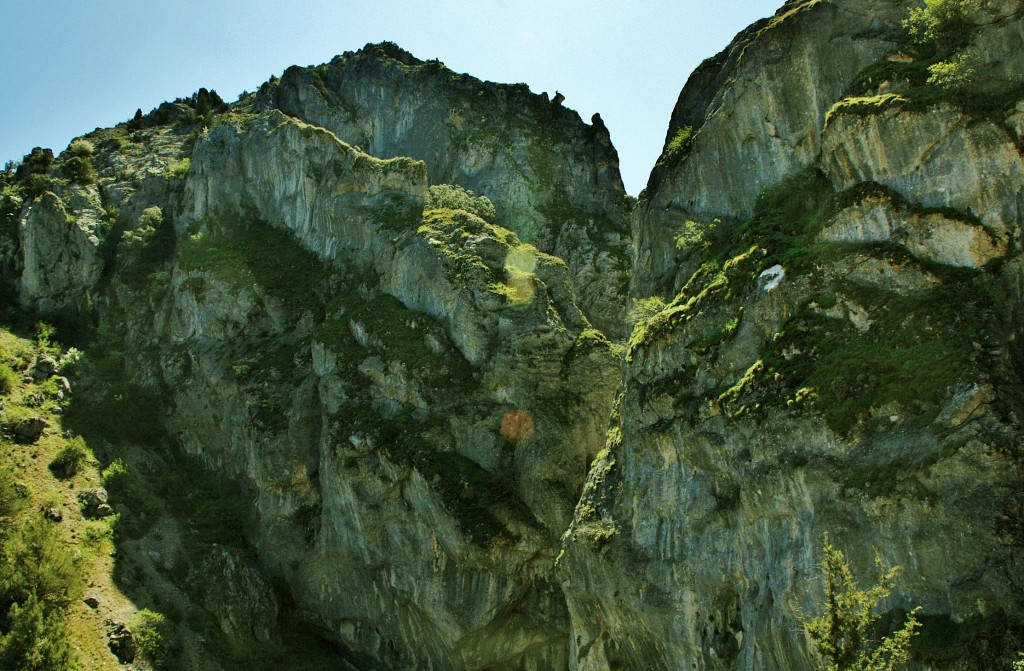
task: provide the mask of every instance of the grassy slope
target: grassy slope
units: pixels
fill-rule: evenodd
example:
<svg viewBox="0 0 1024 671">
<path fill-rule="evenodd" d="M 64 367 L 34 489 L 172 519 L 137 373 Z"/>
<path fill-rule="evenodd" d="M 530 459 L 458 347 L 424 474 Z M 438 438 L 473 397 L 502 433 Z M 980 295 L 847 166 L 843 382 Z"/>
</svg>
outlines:
<svg viewBox="0 0 1024 671">
<path fill-rule="evenodd" d="M 11 571 L 26 561 L 35 561 L 39 571 L 19 590 L 7 590 L 7 599 L 24 597 L 24 587 L 45 597 L 54 614 L 53 629 L 61 619 L 69 626 L 71 648 L 85 669 L 118 669 L 118 663 L 105 644 L 104 618 L 122 620 L 136 609 L 113 583 L 114 561 L 113 529 L 116 519 L 87 520 L 80 511 L 76 493 L 101 484 L 98 464 L 87 447 L 81 455 L 77 473 L 60 480 L 49 467 L 56 456 L 69 445 L 82 447 L 82 441 L 65 438 L 61 416 L 65 402 L 58 399 L 54 379 L 35 384 L 27 373 L 36 355 L 46 352 L 59 359 L 59 350 L 0 329 L 0 369 L 7 383 L 0 399 L 3 409 L 0 415 L 0 472 L 14 484 L 14 514 L 7 518 L 3 529 L 5 570 Z M 40 417 L 48 425 L 37 442 L 24 444 L 15 440 L 12 427 L 26 417 Z M 52 522 L 43 515 L 48 508 L 61 511 L 61 522 Z M 94 596 L 100 604 L 96 610 L 82 602 L 85 595 Z M 28 541 L 28 548 L 18 549 L 19 541 Z M 52 633 L 48 628 L 42 634 Z"/>
</svg>

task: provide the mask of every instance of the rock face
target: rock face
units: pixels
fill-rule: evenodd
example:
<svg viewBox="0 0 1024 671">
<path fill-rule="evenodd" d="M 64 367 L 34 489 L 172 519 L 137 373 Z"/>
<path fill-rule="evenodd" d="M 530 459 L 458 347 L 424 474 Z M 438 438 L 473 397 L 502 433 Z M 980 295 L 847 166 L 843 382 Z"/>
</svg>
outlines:
<svg viewBox="0 0 1024 671">
<path fill-rule="evenodd" d="M 36 261 L 27 254 L 21 281 L 26 305 L 76 290 L 93 292 L 99 334 L 120 346 L 125 370 L 135 384 L 158 391 L 169 412 L 163 420 L 176 445 L 255 494 L 259 520 L 254 540 L 265 580 L 234 554 L 211 559 L 189 571 L 213 586 L 218 565 L 235 590 L 206 589 L 197 605 L 228 638 L 259 643 L 275 639 L 275 583 L 304 620 L 357 659 L 389 668 L 568 668 L 568 612 L 551 570 L 589 464 L 602 443 L 619 367 L 617 349 L 587 320 L 568 264 L 494 221 L 460 210 L 426 209 L 428 167 L 418 159 L 374 157 L 340 140 L 332 131 L 270 109 L 259 113 L 242 106 L 203 134 L 144 126 L 135 137 L 156 149 L 144 156 L 120 139 L 93 157 L 100 178 L 92 188 L 121 212 L 104 246 L 107 282 L 32 281 Z M 38 206 L 58 210 L 66 197 L 52 192 L 22 207 L 24 226 L 38 225 L 32 213 Z M 620 183 L 612 161 L 606 192 L 622 203 Z M 558 235 L 591 239 L 568 222 Z M 499 166 L 490 176 L 507 182 Z"/>
<path fill-rule="evenodd" d="M 437 61 L 422 62 L 393 44 L 384 43 L 343 55 L 317 68 L 291 68 L 259 91 L 258 108 L 275 107 L 301 120 L 328 129 L 344 141 L 380 158 L 409 157 L 424 161 L 430 184 L 456 184 L 488 197 L 496 204 L 498 223 L 542 251 L 558 255 L 566 261 L 576 282 L 581 308 L 598 327 L 616 337 L 623 336 L 621 292 L 627 277 L 627 207 L 618 169 L 618 159 L 607 130 L 597 115 L 587 127 L 576 113 L 544 95 L 533 95 L 525 85 L 498 85 L 453 72 Z"/>
<path fill-rule="evenodd" d="M 715 219 L 734 220 L 749 217 L 762 190 L 818 161 L 826 115 L 834 102 L 842 96 L 860 70 L 894 49 L 893 26 L 907 11 L 900 3 L 807 0 L 787 3 L 773 18 L 752 25 L 721 53 L 703 63 L 691 77 L 676 103 L 665 147 L 685 128 L 691 129 L 694 138 L 674 152 L 666 151 L 652 173 L 645 198 L 633 222 L 636 257 L 632 293 L 642 296 L 677 291 L 693 268 L 678 272 L 671 241 L 687 219 L 707 225 Z"/>
<path fill-rule="evenodd" d="M 515 234 L 462 211 L 432 210 L 423 215 L 424 165 L 407 159 L 377 160 L 347 146 L 330 133 L 269 111 L 239 126 L 224 123 L 196 148 L 178 226 L 185 237 L 167 294 L 162 337 L 183 344 L 186 355 L 165 370 L 177 410 L 169 422 L 184 447 L 254 485 L 262 520 L 261 555 L 312 618 L 348 648 L 397 666 L 418 663 L 434 668 L 464 668 L 521 658 L 522 669 L 566 666 L 564 602 L 546 579 L 559 533 L 568 525 L 589 456 L 597 452 L 617 375 L 608 342 L 590 328 L 574 300 L 565 263 L 520 242 Z M 501 418 L 513 410 L 530 414 L 537 429 L 516 441 L 500 435 Z M 242 229 L 246 238 L 233 265 L 210 264 Z M 237 351 L 239 341 L 258 343 L 251 361 Z M 517 632 L 509 642 L 494 638 L 510 626 Z M 582 391 L 566 403 L 563 383 Z"/>
<path fill-rule="evenodd" d="M 243 646 L 251 641 L 266 642 L 277 638 L 277 629 L 276 615 L 279 607 L 271 587 L 265 577 L 248 561 L 232 548 L 222 547 L 217 549 L 201 562 L 198 571 L 203 576 L 202 583 L 204 588 L 203 605 L 208 612 L 216 614 L 221 631 L 231 640 Z"/>
<path fill-rule="evenodd" d="M 822 168 L 837 189 L 846 189 L 863 182 L 877 182 L 892 188 L 911 201 L 925 207 L 948 207 L 972 214 L 996 237 L 1005 239 L 1010 233 L 1019 234 L 1018 224 L 1024 211 L 1024 197 L 1019 187 L 1024 176 L 1024 161 L 1014 140 L 1003 128 L 962 112 L 948 104 L 935 106 L 922 113 L 911 113 L 897 108 L 870 115 L 836 114 L 831 117 L 824 136 Z"/>
<path fill-rule="evenodd" d="M 28 207 L 21 224 L 22 275 L 21 280 L 21 301 L 43 314 L 56 314 L 69 308 L 76 308 L 88 290 L 95 286 L 103 267 L 98 248 L 99 240 L 94 232 L 97 224 L 96 210 L 85 195 L 75 200 L 85 201 L 76 213 L 69 213 L 62 200 L 48 192 Z"/>
<path fill-rule="evenodd" d="M 914 59 L 896 23 L 909 9 L 896 3 L 836 3 L 788 2 L 773 19 L 755 25 L 693 76 L 680 98 L 669 135 L 690 127 L 675 145 L 669 142 L 633 220 L 637 255 L 632 287 L 635 300 L 654 294 L 672 298 L 663 311 L 639 323 L 630 340 L 624 377 L 606 447 L 592 467 L 558 566 L 573 623 L 574 669 L 813 669 L 818 662 L 801 623 L 823 610 L 819 551 L 824 533 L 845 550 L 856 575 L 868 579 L 876 550 L 884 565 L 905 567 L 897 588 L 881 607 L 895 618 L 920 604 L 927 621 L 915 652 L 912 668 L 982 668 L 1000 658 L 954 662 L 953 641 L 982 636 L 1012 648 L 1021 628 L 1013 576 L 1019 569 L 1002 542 L 1020 501 L 1019 402 L 1019 285 L 1021 161 L 1019 142 L 1005 129 L 1016 113 L 949 102 Z M 995 42 L 988 18 L 974 17 L 967 50 Z M 1019 5 L 1001 12 L 1002 30 L 1022 24 Z"/>
<path fill-rule="evenodd" d="M 804 0 L 749 28 L 691 77 L 674 111 L 663 155 L 633 216 L 630 240 L 614 149 L 598 117 L 588 127 L 558 100 L 452 73 L 385 42 L 314 68 L 292 68 L 253 94 L 201 121 L 187 101 L 172 104 L 176 126 L 159 125 L 159 115 L 93 134 L 96 183 L 69 184 L 58 156 L 43 194 L 23 174 L 0 208 L 0 276 L 31 310 L 77 318 L 118 360 L 131 384 L 156 398 L 166 439 L 253 499 L 257 517 L 247 538 L 176 566 L 203 596 L 192 606 L 238 649 L 277 641 L 284 618 L 297 618 L 343 650 L 346 668 L 778 671 L 819 665 L 803 624 L 825 608 L 820 567 L 823 536 L 845 552 L 859 583 L 868 582 L 876 557 L 904 571 L 884 602 L 879 634 L 920 605 L 924 627 L 910 662 L 913 670 L 1002 668 L 1020 643 L 1021 379 L 1024 267 L 1021 255 L 1021 90 L 1003 81 L 1022 24 L 1020 3 L 994 3 L 964 20 L 963 39 L 950 48 L 910 44 L 901 24 L 910 3 Z M 929 80 L 929 64 L 982 52 L 971 97 Z M 623 311 L 626 301 L 659 307 L 639 318 L 627 340 Z M 433 195 L 439 186 L 461 195 L 468 209 L 440 208 Z"/>
<path fill-rule="evenodd" d="M 866 198 L 839 212 L 827 222 L 819 235 L 819 239 L 826 242 L 845 244 L 867 244 L 891 242 L 899 244 L 917 258 L 948 266 L 978 269 L 995 260 L 1006 256 L 1008 248 L 1006 238 L 996 239 L 984 226 L 936 212 L 925 214 L 913 212 L 884 195 Z"/>
</svg>

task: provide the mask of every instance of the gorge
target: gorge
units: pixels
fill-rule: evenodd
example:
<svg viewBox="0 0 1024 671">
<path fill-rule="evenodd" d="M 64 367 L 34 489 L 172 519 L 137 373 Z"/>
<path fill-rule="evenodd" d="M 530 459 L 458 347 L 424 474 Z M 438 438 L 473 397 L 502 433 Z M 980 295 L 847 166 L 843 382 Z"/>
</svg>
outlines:
<svg viewBox="0 0 1024 671">
<path fill-rule="evenodd" d="M 1021 419 L 1024 414 L 1024 247 L 1024 17 L 1020 0 L 915 3 L 893 0 L 790 0 L 691 74 L 668 124 L 665 148 L 638 200 L 626 195 L 607 128 L 524 86 L 482 82 L 385 42 L 343 54 L 318 67 L 293 67 L 229 105 L 205 89 L 119 125 L 83 135 L 57 156 L 40 148 L 4 176 L 0 210 L 0 283 L 8 330 L 25 337 L 36 320 L 57 326 L 20 341 L 5 333 L 2 363 L 12 371 L 0 417 L 12 474 L 68 519 L 81 517 L 80 492 L 106 483 L 112 516 L 85 522 L 73 544 L 107 523 L 113 559 L 87 549 L 75 558 L 108 573 L 64 605 L 84 668 L 119 668 L 113 628 L 140 609 L 159 614 L 166 649 L 132 657 L 138 668 L 224 669 L 258 668 L 776 671 L 818 668 L 821 659 L 804 626 L 825 608 L 821 564 L 826 534 L 867 584 L 877 564 L 903 569 L 881 606 L 878 636 L 921 607 L 908 669 L 1005 669 L 1023 648 Z M 57 453 L 76 440 L 88 445 L 81 469 L 67 477 L 26 455 Z M 32 438 L 16 432 L 33 416 L 45 427 Z M 35 375 L 48 351 L 55 369 Z"/>
</svg>

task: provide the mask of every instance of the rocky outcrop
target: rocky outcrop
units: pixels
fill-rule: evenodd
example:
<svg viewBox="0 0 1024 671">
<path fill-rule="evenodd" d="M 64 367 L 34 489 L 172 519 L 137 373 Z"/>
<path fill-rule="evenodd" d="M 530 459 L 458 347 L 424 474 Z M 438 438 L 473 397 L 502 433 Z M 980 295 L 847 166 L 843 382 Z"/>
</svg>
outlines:
<svg viewBox="0 0 1024 671">
<path fill-rule="evenodd" d="M 987 618 L 998 631 L 1011 616 L 1002 607 L 1018 598 L 1008 581 L 1014 564 L 1001 544 L 1003 521 L 1017 503 L 1012 492 L 1020 476 L 1012 445 L 1019 428 L 996 408 L 996 400 L 1015 393 L 1016 373 L 993 387 L 985 370 L 1009 367 L 1003 353 L 974 362 L 969 341 L 943 341 L 955 326 L 899 324 L 906 313 L 863 302 L 865 281 L 879 287 L 876 301 L 925 303 L 947 294 L 905 260 L 899 270 L 880 260 L 851 257 L 828 271 L 826 289 L 808 277 L 788 277 L 767 293 L 752 270 L 713 290 L 715 298 L 692 300 L 711 284 L 694 286 L 651 323 L 632 348 L 617 416 L 605 453 L 594 463 L 559 565 L 574 627 L 574 653 L 580 669 L 635 668 L 762 669 L 812 668 L 815 663 L 800 623 L 821 610 L 820 543 L 824 533 L 844 548 L 853 565 L 866 572 L 877 550 L 885 565 L 906 567 L 905 579 L 884 607 L 898 613 L 921 605 L 933 621 L 958 632 Z M 965 364 L 948 378 L 924 381 L 928 359 L 899 341 L 923 335 L 921 329 L 935 330 L 924 342 L 951 348 L 946 356 Z M 906 385 L 920 393 L 925 385 L 954 383 L 932 405 L 897 399 L 887 385 Z M 836 410 L 844 405 L 859 406 L 860 426 L 848 434 Z M 904 284 L 874 280 L 871 267 L 922 279 Z M 879 367 L 885 359 L 913 367 L 915 379 Z M 856 359 L 854 350 L 875 347 L 880 358 Z M 817 301 L 834 291 L 839 296 L 827 310 Z M 1007 338 L 994 324 L 984 337 Z M 833 365 L 850 367 L 832 376 L 826 369 Z M 960 310 L 977 309 L 969 298 Z M 873 376 L 901 376 L 882 382 Z"/>
<path fill-rule="evenodd" d="M 906 250 L 918 258 L 939 264 L 977 269 L 1006 255 L 1008 248 L 1006 239 L 994 239 L 985 227 L 938 213 L 913 213 L 893 202 L 891 197 L 878 196 L 867 198 L 839 212 L 827 222 L 819 235 L 820 240 L 834 243 L 861 244 L 892 242 L 902 245 Z"/>
<path fill-rule="evenodd" d="M 1019 505 L 1020 370 L 1014 344 L 1020 337 L 1018 267 L 1021 183 L 1019 145 L 993 112 L 949 103 L 923 104 L 925 77 L 906 84 L 877 64 L 908 59 L 898 23 L 908 7 L 791 1 L 770 21 L 756 24 L 696 73 L 681 96 L 664 153 L 634 220 L 634 297 L 674 296 L 661 312 L 640 321 L 630 341 L 622 386 L 605 449 L 594 462 L 565 541 L 558 569 L 569 605 L 576 669 L 655 668 L 746 670 L 813 668 L 819 663 L 803 623 L 823 610 L 820 547 L 825 534 L 846 552 L 856 575 L 867 580 L 877 551 L 884 565 L 905 567 L 897 588 L 882 605 L 894 623 L 918 604 L 937 639 L 922 634 L 910 668 L 1004 665 L 1021 629 L 1013 552 L 1004 545 L 1007 521 Z M 975 636 L 993 641 L 989 660 L 958 660 L 950 642 Z M 872 77 L 902 97 L 852 105 L 847 95 Z M 994 43 L 994 24 L 982 23 L 970 36 L 971 44 Z M 1013 8 L 998 20 L 1020 25 Z"/>
<path fill-rule="evenodd" d="M 98 208 L 91 202 L 97 195 L 84 193 L 72 199 L 73 210 L 69 212 L 63 201 L 52 193 L 47 193 L 26 208 L 21 221 L 22 276 L 20 286 L 20 300 L 42 314 L 51 315 L 75 308 L 83 301 L 86 293 L 94 288 L 103 269 L 96 229 L 98 225 Z"/>
<path fill-rule="evenodd" d="M 201 586 L 202 606 L 217 617 L 219 628 L 227 638 L 241 649 L 253 642 L 267 642 L 277 639 L 277 614 L 279 607 L 270 584 L 254 563 L 235 549 L 227 547 L 218 547 L 198 565 L 192 580 Z"/>
<path fill-rule="evenodd" d="M 862 69 L 893 49 L 893 27 L 904 11 L 897 3 L 795 0 L 786 3 L 771 19 L 754 24 L 714 59 L 710 59 L 690 78 L 676 105 L 664 150 L 632 223 L 636 260 L 631 291 L 634 296 L 673 295 L 694 268 L 677 272 L 673 240 L 687 219 L 707 226 L 716 218 L 727 220 L 745 219 L 753 213 L 758 195 L 767 187 L 816 163 L 827 113 Z M 692 138 L 671 151 L 672 143 L 681 131 L 693 133 Z"/>
<path fill-rule="evenodd" d="M 895 190 L 910 201 L 926 207 L 947 207 L 972 214 L 998 239 L 1006 239 L 1011 233 L 1018 234 L 1017 226 L 1024 211 L 1024 197 L 1018 188 L 1024 177 L 1024 161 L 1017 146 L 1004 130 L 991 123 L 973 118 L 948 105 L 940 105 L 921 113 L 892 109 L 869 115 L 836 114 L 832 116 L 824 135 L 822 169 L 839 190 L 864 182 L 878 182 Z"/>
<path fill-rule="evenodd" d="M 258 108 L 275 107 L 306 122 L 326 128 L 345 141 L 379 158 L 408 157 L 424 161 L 430 184 L 456 184 L 490 198 L 496 205 L 498 223 L 516 233 L 523 241 L 565 259 L 576 282 L 580 306 L 594 324 L 614 338 L 625 336 L 620 295 L 627 279 L 628 207 L 618 169 L 618 159 L 603 121 L 596 114 L 590 126 L 583 123 L 578 114 L 543 95 L 532 94 L 525 85 L 498 85 L 453 72 L 437 61 L 421 61 L 391 43 L 382 43 L 340 56 L 316 68 L 291 68 L 259 90 Z"/>
<path fill-rule="evenodd" d="M 115 287 L 127 338 L 154 342 L 165 354 L 136 368 L 159 371 L 175 410 L 167 420 L 180 446 L 255 490 L 261 519 L 257 543 L 262 563 L 289 591 L 306 618 L 346 648 L 382 664 L 442 669 L 515 664 L 524 670 L 567 667 L 565 603 L 549 576 L 560 533 L 568 525 L 587 464 L 602 440 L 619 364 L 607 340 L 590 326 L 575 301 L 571 277 L 564 262 L 524 243 L 512 232 L 459 210 L 423 210 L 426 183 L 423 164 L 409 159 L 380 160 L 353 149 L 331 133 L 272 111 L 214 129 L 195 149 L 176 226 L 177 242 L 166 279 Z M 221 627 L 239 627 L 230 616 Z"/>
</svg>

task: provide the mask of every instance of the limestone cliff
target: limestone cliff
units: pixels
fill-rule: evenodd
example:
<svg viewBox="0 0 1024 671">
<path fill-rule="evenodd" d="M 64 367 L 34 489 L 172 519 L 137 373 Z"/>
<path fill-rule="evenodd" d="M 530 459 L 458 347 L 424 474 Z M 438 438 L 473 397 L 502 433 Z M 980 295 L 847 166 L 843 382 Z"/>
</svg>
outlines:
<svg viewBox="0 0 1024 671">
<path fill-rule="evenodd" d="M 1014 77 L 1023 25 L 1019 1 L 983 2 L 941 39 L 913 39 L 903 24 L 912 6 L 897 1 L 803 0 L 750 27 L 691 77 L 672 115 L 664 152 L 635 211 L 628 214 L 613 148 L 599 117 L 586 126 L 574 112 L 525 88 L 482 82 L 381 43 L 313 68 L 292 68 L 229 107 L 205 89 L 122 126 L 93 132 L 56 157 L 35 151 L 6 182 L 0 216 L 0 280 L 22 306 L 80 333 L 98 407 L 82 425 L 137 467 L 139 492 L 171 473 L 214 503 L 182 514 L 129 496 L 121 504 L 127 582 L 190 615 L 179 622 L 193 665 L 227 670 L 249 665 L 294 622 L 336 645 L 342 669 L 666 669 L 756 671 L 813 668 L 820 662 L 803 624 L 822 610 L 821 541 L 826 533 L 866 580 L 878 553 L 884 565 L 904 567 L 877 633 L 920 605 L 923 623 L 911 669 L 994 669 L 1023 643 L 1021 613 L 1022 242 L 1024 89 Z M 203 465 L 205 476 L 185 475 L 185 454 Z M 634 304 L 632 334 L 624 327 L 626 302 Z"/>
<path fill-rule="evenodd" d="M 90 135 L 94 180 L 63 179 L 59 171 L 76 157 L 71 150 L 56 158 L 43 195 L 8 201 L 8 224 L 21 227 L 7 245 L 23 306 L 94 331 L 128 378 L 120 382 L 154 397 L 169 442 L 250 493 L 258 520 L 248 535 L 263 571 L 280 596 L 266 596 L 245 553 L 231 555 L 230 575 L 240 576 L 237 592 L 217 586 L 219 546 L 189 553 L 166 540 L 174 524 L 159 522 L 125 547 L 158 547 L 155 571 L 143 555 L 139 569 L 152 585 L 184 573 L 195 597 L 188 606 L 211 618 L 231 649 L 271 642 L 281 599 L 293 614 L 331 640 L 360 668 L 567 668 L 568 613 L 550 571 L 590 462 L 600 448 L 620 366 L 617 351 L 581 310 L 578 278 L 564 260 L 542 250 L 557 247 L 555 236 L 591 241 L 591 219 L 553 222 L 500 196 L 493 210 L 452 210 L 432 201 L 427 164 L 409 157 L 372 157 L 322 127 L 245 100 L 197 124 L 188 102 L 172 106 L 179 122 L 165 124 L 158 110 L 139 123 Z M 517 132 L 584 138 L 584 148 L 543 159 L 568 181 L 554 183 L 568 202 L 595 202 L 607 222 L 624 222 L 622 190 L 606 131 L 586 127 L 569 111 L 543 104 L 524 90 L 512 88 L 527 116 L 516 123 Z M 508 156 L 488 171 L 489 179 L 554 198 L 510 169 Z M 623 261 L 622 230 L 595 258 Z M 612 328 L 621 328 L 623 302 L 603 311 Z M 587 150 L 610 162 L 599 169 L 586 165 Z M 577 165 L 586 174 L 578 191 L 569 177 Z M 549 233 L 533 237 L 526 216 Z M 525 240 L 500 222 L 518 221 Z M 479 131 L 473 141 L 501 143 Z M 428 117 L 416 127 L 431 136 Z M 604 270 L 587 280 L 604 285 Z M 504 89 L 472 80 L 493 93 Z"/>
<path fill-rule="evenodd" d="M 1022 156 L 1012 125 L 1021 88 L 984 77 L 1017 55 L 997 51 L 1005 36 L 1022 32 L 1020 3 L 988 3 L 963 19 L 957 38 L 941 44 L 912 43 L 901 23 L 911 8 L 902 2 L 789 2 L 772 18 L 754 25 L 692 77 L 679 100 L 663 153 L 634 219 L 633 300 L 664 296 L 665 309 L 641 321 L 633 332 L 608 444 L 591 471 L 559 564 L 572 618 L 575 668 L 812 669 L 816 662 L 802 623 L 822 609 L 820 546 L 824 533 L 843 548 L 866 580 L 877 550 L 884 564 L 907 569 L 885 606 L 894 620 L 919 605 L 926 619 L 911 668 L 992 668 L 1008 662 L 995 651 L 1019 645 L 1020 447 L 1019 287 Z M 983 52 L 969 83 L 945 84 L 928 66 Z"/>
<path fill-rule="evenodd" d="M 595 115 L 590 126 L 583 125 L 578 114 L 546 96 L 531 93 L 526 85 L 498 85 L 451 71 L 438 61 L 423 62 L 393 44 L 383 43 L 337 57 L 329 63 L 315 68 L 292 68 L 260 89 L 257 108 L 276 107 L 287 114 L 330 130 L 343 140 L 381 158 L 406 156 L 424 161 L 431 184 L 457 184 L 490 198 L 496 205 L 499 224 L 515 232 L 525 242 L 565 259 L 576 284 L 581 308 L 598 327 L 615 337 L 623 335 L 620 293 L 627 279 L 628 207 L 618 170 L 618 158 L 600 116 Z"/>
</svg>

